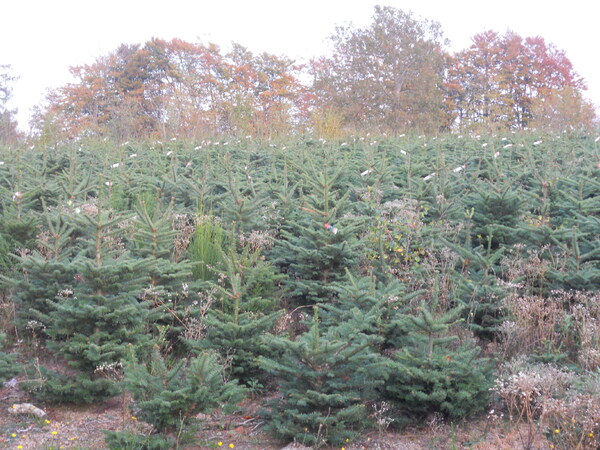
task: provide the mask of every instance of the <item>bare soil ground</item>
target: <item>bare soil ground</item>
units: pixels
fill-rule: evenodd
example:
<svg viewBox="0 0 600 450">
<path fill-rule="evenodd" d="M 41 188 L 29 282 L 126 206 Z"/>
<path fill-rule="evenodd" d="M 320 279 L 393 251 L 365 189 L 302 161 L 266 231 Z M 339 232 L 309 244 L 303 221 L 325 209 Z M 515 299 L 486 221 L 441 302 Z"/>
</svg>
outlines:
<svg viewBox="0 0 600 450">
<path fill-rule="evenodd" d="M 48 414 L 42 418 L 26 415 L 16 415 L 9 412 L 14 403 L 34 402 L 18 385 L 13 387 L 7 386 L 0 388 L 0 449 L 107 449 L 102 430 L 129 430 L 141 433 L 151 433 L 151 427 L 132 416 L 127 407 L 127 400 L 120 397 L 86 407 L 37 405 Z M 492 421 L 483 417 L 458 425 L 429 422 L 420 427 L 410 428 L 399 431 L 373 431 L 362 435 L 360 439 L 345 446 L 345 450 L 370 449 L 404 449 L 408 450 L 425 449 L 525 449 L 527 430 L 511 428 L 505 423 Z M 202 426 L 190 439 L 191 443 L 181 445 L 181 449 L 232 448 L 240 450 L 249 449 L 304 449 L 302 445 L 277 441 L 265 432 L 258 411 L 260 400 L 244 402 L 240 413 L 225 415 L 218 411 L 209 416 L 200 415 Z M 529 448 L 550 448 L 549 443 L 538 434 Z"/>
</svg>

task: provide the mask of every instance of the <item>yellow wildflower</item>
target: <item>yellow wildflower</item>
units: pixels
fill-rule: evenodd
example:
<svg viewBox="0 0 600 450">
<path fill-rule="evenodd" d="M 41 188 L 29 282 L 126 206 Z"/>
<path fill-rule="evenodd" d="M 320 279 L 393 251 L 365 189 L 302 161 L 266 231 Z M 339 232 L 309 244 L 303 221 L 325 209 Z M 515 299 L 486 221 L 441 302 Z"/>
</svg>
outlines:
<svg viewBox="0 0 600 450">
<path fill-rule="evenodd" d="M 51 433 L 52 435 L 56 435 L 59 433 L 56 431 L 52 431 Z"/>
<path fill-rule="evenodd" d="M 223 444 L 220 440 L 217 444 L 219 447 L 223 445 Z"/>
<path fill-rule="evenodd" d="M 16 438 L 17 436 L 14 432 L 13 434 L 12 432 L 11 437 Z"/>
<path fill-rule="evenodd" d="M 229 447 L 233 449 L 235 446 L 232 442 L 231 444 L 230 442 Z"/>
</svg>

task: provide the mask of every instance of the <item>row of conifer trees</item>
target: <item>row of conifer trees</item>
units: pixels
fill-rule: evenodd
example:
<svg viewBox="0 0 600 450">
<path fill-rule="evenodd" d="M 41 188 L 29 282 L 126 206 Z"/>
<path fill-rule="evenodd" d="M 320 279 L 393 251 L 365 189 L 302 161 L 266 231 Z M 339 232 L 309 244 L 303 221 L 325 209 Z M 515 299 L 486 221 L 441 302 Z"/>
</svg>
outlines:
<svg viewBox="0 0 600 450">
<path fill-rule="evenodd" d="M 386 422 L 376 413 L 391 404 L 388 419 L 400 425 L 435 412 L 456 420 L 482 410 L 487 404 L 495 370 L 494 355 L 483 355 L 481 347 L 499 338 L 498 327 L 510 317 L 503 300 L 513 292 L 549 297 L 553 291 L 593 291 L 600 281 L 598 145 L 588 138 L 538 139 L 523 134 L 504 137 L 404 137 L 377 141 L 358 137 L 348 142 L 300 141 L 267 145 L 253 142 L 182 142 L 125 144 L 119 147 L 93 142 L 19 151 L 3 149 L 0 170 L 0 257 L 3 298 L 15 305 L 9 335 L 41 347 L 64 365 L 61 371 L 42 366 L 15 368 L 15 354 L 0 354 L 0 375 L 7 378 L 25 370 L 28 390 L 47 402 L 88 403 L 126 391 L 133 393 L 138 416 L 155 426 L 154 446 L 172 445 L 165 436 L 200 412 L 225 404 L 236 405 L 245 392 L 267 389 L 279 392 L 266 406 L 267 424 L 276 435 L 312 445 L 341 444 L 364 428 Z M 539 358 L 574 361 L 575 348 L 540 350 Z M 538 258 L 537 270 L 515 274 L 514 266 L 533 259 Z M 117 447 L 133 437 L 112 433 L 107 439 Z"/>
</svg>

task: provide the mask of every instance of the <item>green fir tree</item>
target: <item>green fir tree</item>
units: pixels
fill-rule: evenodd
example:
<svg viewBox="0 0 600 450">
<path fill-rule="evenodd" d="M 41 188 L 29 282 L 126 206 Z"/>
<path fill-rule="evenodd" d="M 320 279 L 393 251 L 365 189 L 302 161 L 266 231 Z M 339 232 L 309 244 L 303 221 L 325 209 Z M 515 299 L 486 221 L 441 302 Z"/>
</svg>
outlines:
<svg viewBox="0 0 600 450">
<path fill-rule="evenodd" d="M 348 194 L 342 195 L 336 185 L 344 170 L 343 165 L 334 169 L 330 167 L 318 169 L 310 162 L 310 170 L 304 171 L 303 182 L 305 189 L 300 210 L 295 216 L 296 220 L 288 222 L 286 228 L 281 230 L 281 238 L 276 244 L 271 254 L 276 263 L 287 276 L 286 284 L 287 294 L 291 302 L 290 306 L 312 305 L 318 302 L 325 302 L 337 295 L 332 287 L 344 279 L 346 268 L 353 270 L 357 265 L 360 252 L 360 243 L 357 238 L 360 228 L 360 221 L 357 217 L 345 216 L 349 211 L 347 200 Z"/>
<path fill-rule="evenodd" d="M 187 342 L 195 349 L 214 349 L 224 358 L 231 358 L 231 376 L 242 383 L 251 384 L 263 381 L 264 374 L 258 363 L 259 356 L 268 354 L 269 348 L 263 338 L 267 332 L 271 330 L 278 315 L 279 295 L 276 286 L 281 277 L 272 266 L 264 262 L 259 250 L 253 250 L 247 244 L 239 254 L 232 245 L 228 254 L 222 252 L 220 259 L 227 268 L 221 274 L 222 283 L 213 283 L 219 295 L 219 301 L 213 304 L 204 320 L 205 332 L 201 339 Z"/>
<path fill-rule="evenodd" d="M 368 424 L 368 411 L 364 402 L 375 399 L 375 388 L 382 385 L 388 374 L 385 361 L 374 349 L 378 341 L 374 335 L 365 334 L 364 330 L 373 328 L 378 319 L 377 307 L 365 314 L 355 308 L 353 316 L 346 321 L 321 331 L 316 307 L 310 331 L 293 341 L 283 336 L 270 336 L 268 342 L 273 356 L 260 358 L 261 366 L 274 377 L 279 388 L 279 396 L 269 403 L 270 409 L 266 414 L 269 429 L 277 436 L 311 446 L 318 447 L 328 444 L 340 445 L 353 437 Z"/>
<path fill-rule="evenodd" d="M 421 417 L 434 412 L 439 412 L 453 419 L 461 418 L 482 410 L 486 405 L 491 379 L 491 366 L 488 361 L 480 356 L 481 350 L 469 340 L 461 343 L 451 329 L 461 321 L 462 308 L 458 307 L 442 313 L 435 313 L 435 304 L 430 307 L 423 303 L 416 315 L 405 314 L 399 317 L 392 323 L 391 331 L 394 336 L 391 340 L 394 346 L 390 379 L 385 384 L 384 395 L 395 403 L 400 411 L 409 417 Z"/>
<path fill-rule="evenodd" d="M 81 389 L 94 390 L 95 383 L 102 387 L 97 395 L 114 395 L 116 387 L 101 376 L 104 368 L 117 366 L 126 355 L 129 344 L 144 347 L 150 344 L 149 325 L 149 303 L 137 299 L 147 279 L 148 260 L 134 259 L 124 250 L 118 234 L 123 233 L 124 220 L 122 216 L 112 217 L 100 208 L 95 216 L 85 215 L 80 219 L 86 223 L 89 234 L 81 237 L 82 252 L 72 261 L 74 280 L 71 289 L 60 291 L 50 303 L 52 308 L 49 314 L 50 319 L 46 333 L 53 339 L 47 342 L 48 347 L 66 360 L 71 367 L 76 369 L 81 373 L 73 382 L 75 386 L 82 383 Z M 43 389 L 65 391 L 60 380 L 55 383 L 50 380 Z M 63 392 L 64 401 L 78 402 L 79 398 L 74 393 L 69 397 Z"/>
<path fill-rule="evenodd" d="M 188 425 L 196 414 L 209 412 L 214 408 L 226 405 L 234 406 L 243 398 L 244 390 L 235 382 L 227 381 L 224 376 L 224 370 L 215 353 L 203 353 L 191 359 L 183 358 L 175 361 L 163 356 L 156 345 L 151 352 L 147 362 L 143 362 L 135 355 L 136 351 L 132 347 L 125 363 L 125 389 L 131 393 L 135 402 L 134 411 L 137 417 L 152 425 L 157 432 L 164 433 Z"/>
</svg>

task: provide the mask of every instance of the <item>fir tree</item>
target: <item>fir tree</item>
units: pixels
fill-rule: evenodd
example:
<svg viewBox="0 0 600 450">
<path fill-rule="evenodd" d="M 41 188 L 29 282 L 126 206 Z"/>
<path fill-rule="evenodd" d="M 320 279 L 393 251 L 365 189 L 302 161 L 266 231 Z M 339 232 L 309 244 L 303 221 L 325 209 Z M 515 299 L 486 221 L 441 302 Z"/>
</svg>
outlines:
<svg viewBox="0 0 600 450">
<path fill-rule="evenodd" d="M 132 395 L 135 402 L 136 416 L 154 426 L 155 430 L 162 433 L 174 430 L 179 426 L 186 426 L 198 412 L 207 413 L 213 408 L 227 404 L 234 405 L 242 399 L 244 391 L 237 383 L 225 380 L 223 367 L 219 363 L 214 353 L 204 353 L 192 359 L 183 358 L 177 361 L 170 361 L 161 354 L 159 348 L 155 346 L 147 363 L 140 362 L 135 355 L 135 351 L 131 349 L 125 367 L 125 387 Z"/>
<path fill-rule="evenodd" d="M 378 282 L 375 277 L 355 277 L 347 270 L 347 281 L 334 288 L 338 295 L 332 302 L 319 304 L 323 325 L 332 326 L 352 319 L 357 309 L 365 314 L 377 307 L 379 319 L 375 322 L 366 322 L 365 327 L 372 324 L 373 328 L 364 328 L 365 333 L 377 335 L 383 337 L 388 327 L 390 322 L 399 310 L 403 310 L 411 300 L 423 294 L 422 290 L 407 293 L 404 285 L 397 280 L 389 282 Z"/>
<path fill-rule="evenodd" d="M 393 401 L 399 408 L 410 416 L 422 416 L 434 412 L 440 412 L 451 418 L 461 418 L 483 409 L 487 402 L 487 392 L 490 385 L 491 367 L 487 360 L 480 357 L 480 349 L 468 341 L 456 346 L 458 337 L 450 333 L 450 328 L 459 322 L 462 308 L 455 308 L 442 314 L 436 314 L 427 306 L 423 304 L 416 315 L 402 315 L 391 324 L 396 337 L 392 341 L 396 350 L 393 355 L 390 378 L 385 386 L 385 396 Z"/>
<path fill-rule="evenodd" d="M 287 276 L 286 286 L 292 306 L 307 305 L 326 301 L 336 295 L 332 287 L 344 278 L 346 268 L 352 269 L 357 265 L 360 244 L 357 239 L 360 224 L 356 218 L 343 217 L 348 210 L 346 199 L 348 194 L 340 196 L 336 183 L 343 172 L 343 166 L 333 169 L 328 166 L 319 171 L 311 163 L 309 171 L 304 173 L 303 181 L 309 189 L 303 198 L 303 204 L 295 222 L 288 222 L 286 229 L 281 230 L 282 239 L 277 242 L 272 254 L 276 262 Z"/>
<path fill-rule="evenodd" d="M 133 344 L 142 347 L 149 344 L 148 325 L 149 304 L 138 300 L 139 293 L 146 280 L 148 261 L 131 258 L 124 250 L 115 235 L 123 230 L 117 227 L 123 227 L 123 217 L 110 218 L 100 207 L 96 216 L 83 215 L 82 220 L 88 225 L 89 235 L 82 237 L 82 252 L 71 262 L 75 274 L 72 289 L 61 291 L 51 303 L 52 307 L 47 333 L 53 340 L 48 342 L 48 347 L 67 360 L 69 364 L 81 372 L 80 379 L 84 379 L 87 384 L 99 383 L 105 385 L 107 380 L 97 379 L 96 370 L 119 362 L 126 356 L 128 345 Z M 48 390 L 57 387 L 49 383 Z"/>
<path fill-rule="evenodd" d="M 243 175 L 235 172 L 235 168 L 232 162 L 231 153 L 227 152 L 223 159 L 223 169 L 227 176 L 226 186 L 222 186 L 225 192 L 216 203 L 220 206 L 222 218 L 232 226 L 232 231 L 234 236 L 256 230 L 261 228 L 260 217 L 257 213 L 261 208 L 265 201 L 265 195 L 256 184 L 251 174 L 251 168 L 246 164 Z M 243 181 L 239 180 L 243 177 Z"/>
<path fill-rule="evenodd" d="M 19 273 L 4 279 L 8 284 L 15 287 L 14 301 L 17 306 L 17 326 L 21 331 L 36 332 L 38 338 L 44 335 L 38 333 L 47 328 L 51 322 L 50 313 L 54 310 L 52 302 L 56 296 L 65 295 L 72 291 L 74 281 L 75 269 L 71 264 L 73 255 L 75 251 L 73 244 L 73 228 L 65 217 L 53 215 L 47 212 L 45 216 L 45 228 L 39 233 L 35 243 L 35 247 L 30 252 L 16 257 L 21 269 Z"/>
<path fill-rule="evenodd" d="M 270 403 L 271 410 L 266 414 L 270 429 L 278 436 L 304 444 L 319 447 L 326 444 L 339 445 L 355 436 L 358 430 L 364 427 L 368 421 L 365 401 L 374 399 L 374 389 L 382 384 L 387 376 L 386 362 L 372 349 L 378 340 L 375 336 L 366 334 L 364 330 L 374 327 L 378 314 L 375 307 L 365 314 L 355 308 L 353 316 L 347 321 L 320 331 L 316 306 L 311 330 L 292 341 L 282 336 L 270 336 L 268 342 L 274 356 L 260 358 L 261 366 L 275 377 L 281 396 Z"/>
<path fill-rule="evenodd" d="M 180 336 L 186 324 L 198 311 L 194 304 L 198 297 L 194 293 L 195 289 L 190 288 L 193 269 L 193 264 L 189 261 L 175 261 L 174 247 L 175 233 L 172 226 L 173 216 L 173 208 L 171 204 L 163 210 L 162 202 L 157 198 L 151 208 L 142 200 L 136 208 L 134 227 L 132 256 L 144 261 L 144 271 L 147 278 L 138 298 L 149 303 L 151 314 L 149 318 L 153 326 L 158 328 L 163 338 L 168 339 L 172 345 L 180 345 Z"/>
<path fill-rule="evenodd" d="M 472 230 L 473 238 L 479 240 L 480 243 L 490 244 L 492 249 L 496 249 L 501 246 L 511 245 L 516 242 L 515 230 L 520 223 L 523 205 L 523 201 L 518 192 L 510 188 L 505 188 L 499 191 L 490 186 L 486 186 L 486 190 L 475 187 L 476 191 L 473 195 L 466 199 L 465 203 L 466 209 L 473 208 L 472 222 L 473 226 Z"/>
<path fill-rule="evenodd" d="M 500 271 L 500 260 L 505 252 L 505 247 L 501 247 L 495 250 L 492 249 L 491 237 L 488 237 L 488 247 L 479 246 L 473 249 L 470 248 L 470 238 L 466 245 L 453 244 L 442 238 L 440 239 L 443 243 L 458 253 L 459 257 L 453 270 L 453 274 L 457 288 L 456 293 L 456 301 L 466 307 L 468 323 L 472 330 L 480 335 L 490 337 L 496 332 L 498 326 L 503 319 L 504 311 L 502 301 L 506 294 L 506 290 L 499 284 L 497 275 Z"/>
<path fill-rule="evenodd" d="M 0 384 L 8 380 L 12 377 L 20 373 L 24 369 L 17 361 L 18 353 L 5 353 L 3 350 L 5 346 L 6 334 L 0 332 Z"/>
<path fill-rule="evenodd" d="M 222 253 L 220 259 L 227 269 L 222 272 L 222 284 L 214 283 L 220 295 L 220 303 L 213 304 L 208 314 L 204 319 L 205 335 L 202 339 L 188 342 L 194 349 L 213 349 L 219 352 L 223 358 L 231 358 L 231 375 L 241 382 L 248 384 L 262 381 L 263 373 L 257 361 L 259 356 L 268 354 L 268 347 L 262 338 L 272 327 L 277 316 L 276 310 L 279 300 L 275 286 L 281 277 L 273 268 L 262 260 L 259 250 L 253 250 L 246 245 L 239 254 L 232 245 L 228 254 Z"/>
</svg>

